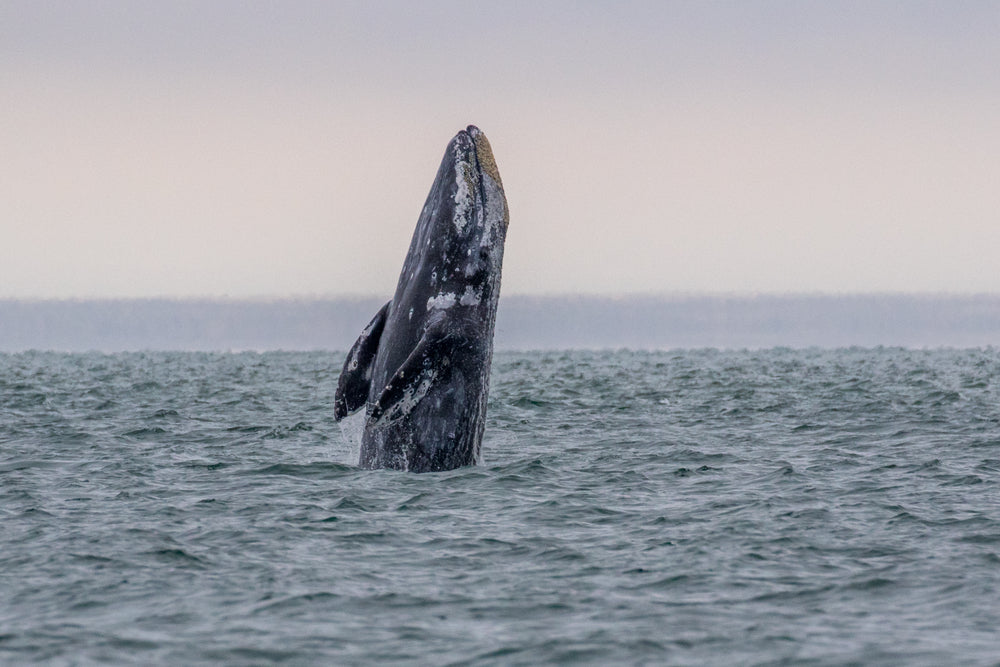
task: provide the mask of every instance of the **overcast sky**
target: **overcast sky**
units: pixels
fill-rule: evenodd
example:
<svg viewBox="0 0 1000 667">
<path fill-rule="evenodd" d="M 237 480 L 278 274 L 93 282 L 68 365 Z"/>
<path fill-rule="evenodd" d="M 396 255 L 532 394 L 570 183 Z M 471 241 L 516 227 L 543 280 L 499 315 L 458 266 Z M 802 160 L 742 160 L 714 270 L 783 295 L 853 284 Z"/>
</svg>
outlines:
<svg viewBox="0 0 1000 667">
<path fill-rule="evenodd" d="M 0 297 L 391 295 L 420 210 L 448 140 L 470 122 L 482 127 L 492 142 L 512 212 L 504 270 L 504 293 L 841 292 L 899 291 L 1000 292 L 1000 1 L 811 2 L 211 2 L 125 1 L 57 2 L 0 0 Z"/>
</svg>

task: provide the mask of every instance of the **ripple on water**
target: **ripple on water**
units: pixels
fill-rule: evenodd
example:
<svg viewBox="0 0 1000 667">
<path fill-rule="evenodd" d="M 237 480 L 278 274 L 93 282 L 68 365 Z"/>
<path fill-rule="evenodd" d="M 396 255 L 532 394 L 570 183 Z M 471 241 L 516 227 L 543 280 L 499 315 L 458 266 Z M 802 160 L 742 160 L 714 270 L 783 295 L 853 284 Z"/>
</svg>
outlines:
<svg viewBox="0 0 1000 667">
<path fill-rule="evenodd" d="M 993 664 L 999 652 L 1000 439 L 1000 350 L 788 350 L 744 351 L 497 353 L 482 467 L 419 475 L 358 469 L 358 420 L 340 430 L 330 412 L 341 356 L 324 353 L 0 355 L 0 663 L 297 664 Z"/>
</svg>

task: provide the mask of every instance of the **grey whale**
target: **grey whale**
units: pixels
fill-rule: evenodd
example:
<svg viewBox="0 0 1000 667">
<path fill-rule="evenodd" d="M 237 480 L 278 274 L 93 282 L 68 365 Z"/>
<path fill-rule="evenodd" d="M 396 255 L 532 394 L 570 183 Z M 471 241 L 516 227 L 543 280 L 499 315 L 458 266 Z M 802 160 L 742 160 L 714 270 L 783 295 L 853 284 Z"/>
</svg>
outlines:
<svg viewBox="0 0 1000 667">
<path fill-rule="evenodd" d="M 367 325 L 347 355 L 335 395 L 334 416 L 337 421 L 363 408 L 365 413 L 359 465 L 365 468 L 389 468 L 418 472 L 441 471 L 474 464 L 479 460 L 485 421 L 504 245 L 509 219 L 506 197 L 490 144 L 480 129 L 470 125 L 450 141 L 417 223 L 393 298 L 387 302 Z"/>
</svg>

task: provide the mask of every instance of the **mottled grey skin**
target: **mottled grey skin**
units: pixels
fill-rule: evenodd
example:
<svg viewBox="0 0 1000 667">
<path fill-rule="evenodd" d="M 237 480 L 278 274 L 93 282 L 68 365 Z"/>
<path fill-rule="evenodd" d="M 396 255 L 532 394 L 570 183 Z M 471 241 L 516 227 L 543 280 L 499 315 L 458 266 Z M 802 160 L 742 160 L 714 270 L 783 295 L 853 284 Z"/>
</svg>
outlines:
<svg viewBox="0 0 1000 667">
<path fill-rule="evenodd" d="M 486 136 L 472 125 L 450 141 L 415 230 L 394 296 L 372 319 L 348 354 L 336 393 L 334 417 L 338 420 L 364 407 L 366 414 L 359 465 L 368 468 L 390 468 L 420 472 L 448 470 L 478 462 L 484 428 L 504 243 L 508 222 L 507 204 L 499 174 Z"/>
</svg>

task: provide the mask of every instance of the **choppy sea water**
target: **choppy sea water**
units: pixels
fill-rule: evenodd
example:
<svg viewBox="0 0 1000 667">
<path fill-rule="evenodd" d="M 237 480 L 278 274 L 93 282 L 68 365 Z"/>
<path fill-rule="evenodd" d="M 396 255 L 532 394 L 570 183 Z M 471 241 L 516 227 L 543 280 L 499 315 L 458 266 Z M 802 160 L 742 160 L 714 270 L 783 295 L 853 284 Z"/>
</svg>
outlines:
<svg viewBox="0 0 1000 667">
<path fill-rule="evenodd" d="M 1000 664 L 1000 350 L 775 350 L 763 351 L 497 353 L 482 466 L 424 475 L 356 469 L 357 444 L 332 421 L 333 392 L 343 356 L 329 353 L 0 354 L 0 663 L 97 664 L 714 664 Z"/>
</svg>

